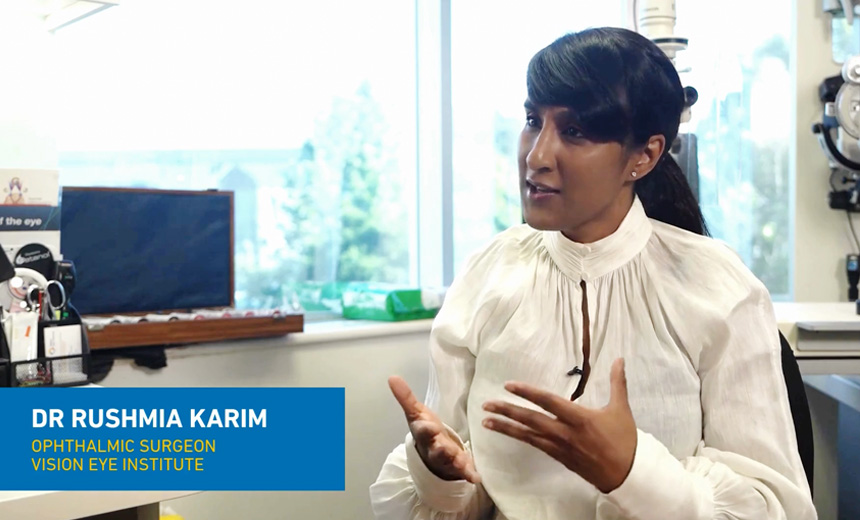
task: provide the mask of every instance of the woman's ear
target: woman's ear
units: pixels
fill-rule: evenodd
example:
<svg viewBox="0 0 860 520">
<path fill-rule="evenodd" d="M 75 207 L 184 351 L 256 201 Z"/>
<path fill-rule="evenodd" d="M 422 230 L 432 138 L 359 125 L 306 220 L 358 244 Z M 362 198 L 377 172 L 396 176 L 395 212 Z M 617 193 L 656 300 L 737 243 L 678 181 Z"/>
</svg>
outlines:
<svg viewBox="0 0 860 520">
<path fill-rule="evenodd" d="M 636 174 L 631 174 L 633 178 L 640 179 L 652 171 L 661 157 L 666 147 L 666 138 L 662 135 L 655 135 L 650 137 L 648 141 L 642 149 L 633 154 L 631 158 L 631 170 Z"/>
</svg>

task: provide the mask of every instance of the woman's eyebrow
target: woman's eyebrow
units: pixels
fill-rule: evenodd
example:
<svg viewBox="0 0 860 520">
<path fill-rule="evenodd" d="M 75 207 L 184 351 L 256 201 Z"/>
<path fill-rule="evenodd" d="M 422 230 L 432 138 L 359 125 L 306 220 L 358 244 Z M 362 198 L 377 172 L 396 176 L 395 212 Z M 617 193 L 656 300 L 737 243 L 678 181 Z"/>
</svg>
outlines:
<svg viewBox="0 0 860 520">
<path fill-rule="evenodd" d="M 574 125 L 578 126 L 580 124 L 579 119 L 575 111 L 571 109 L 566 107 L 562 107 L 557 112 L 555 116 L 555 120 L 561 124 L 570 125 Z"/>
<path fill-rule="evenodd" d="M 555 111 L 553 118 L 558 124 L 579 126 L 580 123 L 575 111 L 569 107 L 564 107 L 559 107 L 559 110 Z M 542 108 L 546 108 L 542 105 L 539 105 L 528 99 L 524 103 L 524 107 L 527 112 L 540 112 Z"/>
</svg>

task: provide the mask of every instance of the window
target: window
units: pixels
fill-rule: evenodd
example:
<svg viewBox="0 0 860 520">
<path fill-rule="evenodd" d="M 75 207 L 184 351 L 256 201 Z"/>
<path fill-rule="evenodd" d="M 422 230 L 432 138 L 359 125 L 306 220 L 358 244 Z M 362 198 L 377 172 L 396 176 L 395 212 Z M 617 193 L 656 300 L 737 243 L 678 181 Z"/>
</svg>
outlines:
<svg viewBox="0 0 860 520">
<path fill-rule="evenodd" d="M 525 121 L 523 103 L 526 97 L 526 74 L 528 62 L 535 53 L 566 33 L 596 26 L 623 26 L 626 14 L 623 2 L 592 2 L 584 0 L 543 0 L 532 2 L 495 2 L 488 0 L 453 1 L 451 26 L 453 123 L 453 158 L 454 264 L 460 267 L 468 255 L 495 234 L 522 220 L 517 161 L 518 138 Z M 488 13 L 492 13 L 492 24 L 487 23 Z"/>
<path fill-rule="evenodd" d="M 688 126 L 698 139 L 699 186 L 700 202 L 712 235 L 725 241 L 738 252 L 747 266 L 766 284 L 774 299 L 790 299 L 793 256 L 790 199 L 789 156 L 792 99 L 789 66 L 791 20 L 793 9 L 785 9 L 781 0 L 765 0 L 758 2 L 731 0 L 721 3 L 719 9 L 706 8 L 695 0 L 682 0 L 677 3 L 678 19 L 676 33 L 690 38 L 689 50 L 680 63 L 693 65 L 690 71 L 682 74 L 682 82 L 698 89 L 699 99 L 693 110 L 693 118 Z M 732 37 L 727 37 L 725 27 L 732 27 Z M 742 11 L 744 16 L 733 16 Z"/>
<path fill-rule="evenodd" d="M 56 36 L 63 95 L 57 137 L 62 184 L 233 190 L 236 194 L 236 300 L 239 307 L 271 307 L 297 295 L 307 311 L 337 310 L 338 290 L 343 281 L 373 281 L 428 285 L 450 282 L 450 272 L 496 233 L 521 221 L 516 156 L 518 134 L 522 127 L 526 68 L 531 55 L 564 33 L 594 26 L 627 25 L 627 1 L 541 0 L 532 3 L 451 0 L 347 2 L 336 0 L 298 3 L 255 0 L 229 6 L 202 0 L 131 0 L 62 30 Z M 681 78 L 700 92 L 691 122 L 681 129 L 697 135 L 700 200 L 712 233 L 732 245 L 776 298 L 790 298 L 791 244 L 788 167 L 790 86 L 788 59 L 791 10 L 780 9 L 777 0 L 704 9 L 693 0 L 679 1 L 677 33 L 691 37 L 690 49 L 679 63 L 694 65 Z M 720 29 L 729 26 L 741 37 L 727 38 Z M 729 16 L 738 9 L 748 14 L 740 19 Z"/>
<path fill-rule="evenodd" d="M 222 189 L 235 191 L 236 303 L 245 308 L 278 306 L 297 294 L 308 312 L 336 307 L 338 281 L 409 282 L 415 218 L 405 201 L 415 197 L 415 5 L 401 0 L 292 2 L 253 0 L 237 4 L 201 0 L 131 0 L 57 33 L 63 102 L 57 140 L 62 184 L 187 189 Z"/>
</svg>

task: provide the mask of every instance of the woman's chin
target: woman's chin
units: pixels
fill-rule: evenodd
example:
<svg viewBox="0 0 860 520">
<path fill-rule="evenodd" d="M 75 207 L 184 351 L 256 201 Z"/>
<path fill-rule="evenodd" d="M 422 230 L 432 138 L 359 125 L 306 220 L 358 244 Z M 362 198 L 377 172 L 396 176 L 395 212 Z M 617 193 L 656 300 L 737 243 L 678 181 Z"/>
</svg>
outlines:
<svg viewBox="0 0 860 520">
<path fill-rule="evenodd" d="M 534 229 L 544 231 L 556 231 L 561 229 L 559 223 L 549 215 L 543 215 L 527 212 L 525 215 L 525 220 L 528 225 Z"/>
</svg>

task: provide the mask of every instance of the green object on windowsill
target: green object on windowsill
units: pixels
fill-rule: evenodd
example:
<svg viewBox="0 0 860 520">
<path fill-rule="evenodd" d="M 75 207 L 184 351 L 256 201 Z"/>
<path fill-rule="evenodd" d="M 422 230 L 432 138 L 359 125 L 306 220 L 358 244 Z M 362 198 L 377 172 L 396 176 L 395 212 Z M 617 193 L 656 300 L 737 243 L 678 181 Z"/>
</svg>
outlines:
<svg viewBox="0 0 860 520">
<path fill-rule="evenodd" d="M 343 317 L 348 319 L 384 321 L 400 321 L 430 319 L 436 316 L 444 298 L 444 289 L 417 289 L 394 285 L 366 283 L 349 283 L 342 292 Z"/>
</svg>

